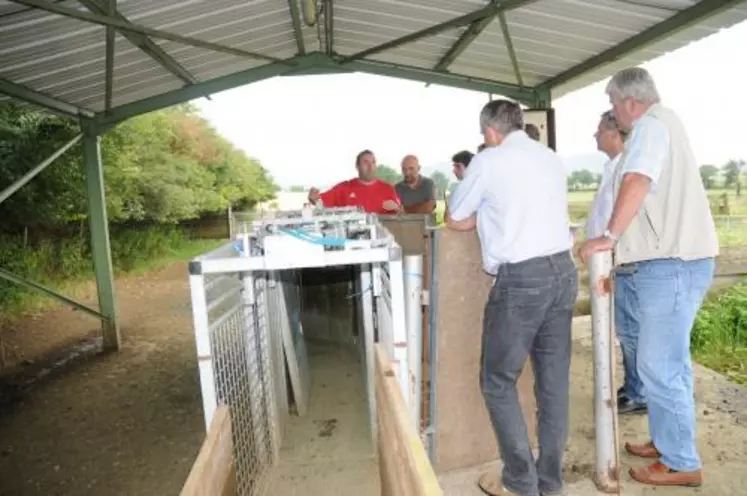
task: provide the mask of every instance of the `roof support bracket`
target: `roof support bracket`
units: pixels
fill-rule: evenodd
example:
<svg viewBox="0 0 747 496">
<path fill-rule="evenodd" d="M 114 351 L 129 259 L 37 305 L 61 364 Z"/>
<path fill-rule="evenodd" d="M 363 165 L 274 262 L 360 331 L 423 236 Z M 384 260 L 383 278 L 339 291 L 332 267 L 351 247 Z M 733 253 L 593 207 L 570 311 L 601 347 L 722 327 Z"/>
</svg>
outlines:
<svg viewBox="0 0 747 496">
<path fill-rule="evenodd" d="M 119 29 L 120 34 L 131 43 L 153 59 L 176 77 L 180 79 L 187 84 L 194 84 L 200 82 L 163 49 L 155 43 L 147 36 L 131 31 L 124 29 Z M 101 0 L 77 0 L 83 5 L 93 14 L 104 16 L 129 24 L 132 24 L 127 18 L 119 13 L 116 8 L 116 0 L 102 0 L 107 2 L 106 6 L 102 5 Z M 118 30 L 113 26 L 107 25 L 106 31 L 107 41 L 107 62 L 109 55 L 110 37 L 113 52 L 114 38 L 114 33 Z"/>
<path fill-rule="evenodd" d="M 81 140 L 82 136 L 80 133 L 61 147 L 51 155 L 8 187 L 0 192 L 0 204 L 29 182 L 35 177 L 43 171 L 59 157 Z"/>
<path fill-rule="evenodd" d="M 91 117 L 94 115 L 90 110 L 84 109 L 42 93 L 4 79 L 0 78 L 0 93 L 47 109 L 55 113 L 76 118 L 80 116 Z"/>
</svg>

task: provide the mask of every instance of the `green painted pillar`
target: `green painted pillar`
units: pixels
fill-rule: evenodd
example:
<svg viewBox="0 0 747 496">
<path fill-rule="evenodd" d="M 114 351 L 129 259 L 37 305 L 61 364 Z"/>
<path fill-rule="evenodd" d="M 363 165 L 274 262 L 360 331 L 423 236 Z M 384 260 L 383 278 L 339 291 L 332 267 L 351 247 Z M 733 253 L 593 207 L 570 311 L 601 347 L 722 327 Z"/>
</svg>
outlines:
<svg viewBox="0 0 747 496">
<path fill-rule="evenodd" d="M 551 93 L 550 89 L 546 88 L 538 88 L 534 90 L 535 95 L 533 108 L 543 108 L 547 109 L 552 108 L 552 102 Z"/>
<path fill-rule="evenodd" d="M 120 347 L 120 333 L 116 305 L 113 268 L 111 256 L 105 195 L 104 178 L 100 149 L 100 140 L 99 131 L 93 121 L 85 119 L 80 122 L 83 133 L 83 153 L 89 211 L 89 223 L 91 239 L 91 248 L 97 287 L 99 310 L 102 316 L 103 349 L 109 351 L 117 351 Z"/>
</svg>

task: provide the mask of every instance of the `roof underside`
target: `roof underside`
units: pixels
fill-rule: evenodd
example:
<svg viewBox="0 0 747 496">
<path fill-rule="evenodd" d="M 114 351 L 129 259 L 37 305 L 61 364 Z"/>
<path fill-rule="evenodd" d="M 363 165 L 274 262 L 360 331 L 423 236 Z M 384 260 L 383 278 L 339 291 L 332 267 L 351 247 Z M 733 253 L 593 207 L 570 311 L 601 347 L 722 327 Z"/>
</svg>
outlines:
<svg viewBox="0 0 747 496">
<path fill-rule="evenodd" d="M 62 112 L 119 120 L 143 112 L 273 76 L 297 74 L 362 71 L 491 92 L 532 102 L 543 88 L 551 89 L 553 98 L 603 79 L 624 66 L 638 65 L 747 19 L 747 6 L 743 0 L 485 0 L 317 0 L 316 15 L 303 8 L 316 2 L 309 0 L 0 0 L 0 92 Z M 317 18 L 314 26 L 308 26 L 309 16 Z"/>
</svg>

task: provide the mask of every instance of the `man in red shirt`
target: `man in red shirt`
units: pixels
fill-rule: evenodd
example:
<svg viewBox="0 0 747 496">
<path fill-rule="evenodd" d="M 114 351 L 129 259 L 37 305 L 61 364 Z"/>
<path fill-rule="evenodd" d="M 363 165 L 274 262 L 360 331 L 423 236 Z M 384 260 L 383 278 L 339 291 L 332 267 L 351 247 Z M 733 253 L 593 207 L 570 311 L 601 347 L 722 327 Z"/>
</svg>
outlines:
<svg viewBox="0 0 747 496">
<path fill-rule="evenodd" d="M 341 207 L 358 206 L 368 213 L 383 214 L 393 214 L 401 210 L 401 202 L 393 186 L 375 177 L 377 164 L 374 154 L 369 150 L 364 150 L 356 156 L 356 166 L 358 173 L 358 177 L 337 184 L 327 191 L 320 193 L 317 188 L 311 188 L 308 196 L 309 202 L 316 203 L 319 199 L 325 207 Z"/>
</svg>

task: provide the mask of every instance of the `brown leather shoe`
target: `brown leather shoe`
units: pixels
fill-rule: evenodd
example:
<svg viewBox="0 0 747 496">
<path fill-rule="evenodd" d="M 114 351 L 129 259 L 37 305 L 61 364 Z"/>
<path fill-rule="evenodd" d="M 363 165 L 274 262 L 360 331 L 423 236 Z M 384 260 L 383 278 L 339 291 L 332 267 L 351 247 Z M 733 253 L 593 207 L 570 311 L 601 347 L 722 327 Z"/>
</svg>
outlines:
<svg viewBox="0 0 747 496">
<path fill-rule="evenodd" d="M 478 481 L 478 486 L 487 496 L 518 496 L 518 494 L 509 491 L 503 487 L 500 476 L 497 474 L 490 472 L 482 475 Z"/>
<path fill-rule="evenodd" d="M 636 444 L 626 443 L 625 448 L 626 452 L 636 457 L 651 459 L 655 458 L 659 458 L 661 455 L 655 447 L 652 441 L 642 444 Z"/>
<path fill-rule="evenodd" d="M 629 472 L 631 478 L 641 483 L 658 486 L 675 486 L 698 487 L 702 485 L 702 471 L 700 470 L 689 472 L 680 472 L 674 471 L 660 462 L 656 462 L 649 466 L 635 469 L 631 468 Z"/>
</svg>

